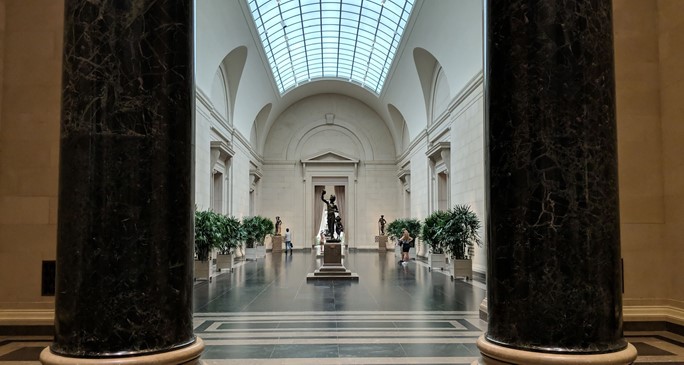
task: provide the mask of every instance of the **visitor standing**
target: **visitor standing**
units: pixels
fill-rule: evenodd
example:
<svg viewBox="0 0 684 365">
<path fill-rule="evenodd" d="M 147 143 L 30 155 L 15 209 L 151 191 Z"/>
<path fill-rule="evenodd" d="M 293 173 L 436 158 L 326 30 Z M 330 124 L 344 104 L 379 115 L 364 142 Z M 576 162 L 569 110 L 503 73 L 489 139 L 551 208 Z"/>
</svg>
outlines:
<svg viewBox="0 0 684 365">
<path fill-rule="evenodd" d="M 402 236 L 399 240 L 399 244 L 401 245 L 402 255 L 402 259 L 400 263 L 404 264 L 408 263 L 410 259 L 409 255 L 409 251 L 411 246 L 411 243 L 413 239 L 410 235 L 408 231 L 404 228 L 402 231 Z"/>
<path fill-rule="evenodd" d="M 291 233 L 289 229 L 290 228 L 286 228 L 285 237 L 286 250 L 286 254 L 288 249 L 290 250 L 290 254 L 292 254 L 292 248 L 293 246 L 291 240 Z"/>
</svg>

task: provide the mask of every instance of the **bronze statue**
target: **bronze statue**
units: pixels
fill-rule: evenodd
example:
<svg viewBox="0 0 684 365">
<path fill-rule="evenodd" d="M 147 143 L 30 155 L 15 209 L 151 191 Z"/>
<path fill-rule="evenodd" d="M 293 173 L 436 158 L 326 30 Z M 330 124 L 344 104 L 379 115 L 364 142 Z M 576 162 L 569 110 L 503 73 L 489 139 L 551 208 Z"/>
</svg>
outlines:
<svg viewBox="0 0 684 365">
<path fill-rule="evenodd" d="M 335 227 L 335 213 L 338 213 L 338 209 L 335 203 L 335 196 L 331 194 L 329 198 L 329 201 L 325 199 L 326 190 L 322 190 L 321 200 L 326 203 L 327 209 L 326 207 L 327 213 L 327 230 L 326 237 L 330 239 L 334 237 Z"/>
<path fill-rule="evenodd" d="M 335 219 L 335 228 L 338 238 L 341 237 L 341 233 L 345 230 L 344 229 L 343 225 L 341 221 L 341 216 L 338 214 Z"/>
<path fill-rule="evenodd" d="M 281 221 L 279 216 L 276 216 L 275 227 L 275 234 L 276 236 L 280 236 L 281 235 L 281 231 L 282 221 Z"/>
<path fill-rule="evenodd" d="M 379 235 L 384 236 L 385 234 L 385 228 L 386 220 L 384 219 L 384 215 L 381 215 L 381 216 L 378 222 L 379 226 Z"/>
</svg>

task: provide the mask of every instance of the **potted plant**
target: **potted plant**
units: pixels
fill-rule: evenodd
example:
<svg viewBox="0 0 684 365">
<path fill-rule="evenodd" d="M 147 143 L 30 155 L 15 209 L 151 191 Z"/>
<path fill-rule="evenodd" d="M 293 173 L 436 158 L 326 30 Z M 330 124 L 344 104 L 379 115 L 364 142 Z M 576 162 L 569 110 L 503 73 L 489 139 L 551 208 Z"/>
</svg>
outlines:
<svg viewBox="0 0 684 365">
<path fill-rule="evenodd" d="M 259 256 L 265 256 L 264 240 L 267 234 L 273 234 L 274 228 L 273 222 L 267 218 L 259 216 L 255 216 L 251 217 L 244 217 L 242 224 L 246 246 L 246 250 L 245 254 L 246 258 L 252 257 L 255 259 Z"/>
<path fill-rule="evenodd" d="M 450 213 L 445 211 L 435 211 L 424 220 L 420 236 L 424 243 L 428 246 L 429 250 L 427 255 L 428 259 L 428 264 L 429 270 L 436 268 L 443 270 L 447 263 L 443 245 L 438 234 L 442 228 L 443 228 L 450 216 Z"/>
<path fill-rule="evenodd" d="M 454 267 L 453 276 L 463 276 L 467 279 L 472 278 L 472 259 L 475 245 L 481 246 L 482 242 L 479 236 L 479 231 L 481 224 L 476 214 L 472 211 L 468 205 L 456 205 L 454 208 L 448 211 L 448 218 L 444 223 L 443 227 L 439 228 L 436 235 L 445 251 L 453 257 L 454 261 Z"/>
<path fill-rule="evenodd" d="M 210 211 L 195 211 L 195 233 L 194 237 L 195 245 L 195 250 L 194 275 L 195 279 L 200 278 L 211 280 L 212 273 L 210 255 L 212 249 L 217 247 L 222 239 L 222 227 L 220 221 L 220 215 Z"/>
<path fill-rule="evenodd" d="M 235 250 L 239 247 L 242 239 L 243 230 L 239 221 L 235 217 L 220 216 L 221 230 L 221 240 L 218 246 L 217 265 L 217 269 L 220 271 L 224 269 L 228 269 L 232 271 Z"/>
<path fill-rule="evenodd" d="M 415 239 L 420 232 L 421 228 L 421 224 L 418 219 L 410 218 L 401 218 L 393 221 L 389 223 L 386 229 L 387 234 L 392 240 L 396 242 L 401 237 L 403 228 L 406 228 L 409 233 L 414 239 L 411 245 L 413 252 L 410 252 L 409 255 L 415 255 Z M 397 244 L 395 252 L 398 256 L 401 256 L 401 248 Z"/>
</svg>

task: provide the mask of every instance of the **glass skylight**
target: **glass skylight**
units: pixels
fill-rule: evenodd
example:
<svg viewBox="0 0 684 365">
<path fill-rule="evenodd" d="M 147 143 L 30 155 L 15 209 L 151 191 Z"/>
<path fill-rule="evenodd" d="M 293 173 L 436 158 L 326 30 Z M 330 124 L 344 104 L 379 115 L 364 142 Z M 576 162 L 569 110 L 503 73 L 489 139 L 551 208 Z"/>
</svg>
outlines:
<svg viewBox="0 0 684 365">
<path fill-rule="evenodd" d="M 248 0 L 253 18 L 277 85 L 281 94 L 301 84 L 321 78 L 340 79 L 358 84 L 379 95 L 383 86 L 415 0 Z"/>
</svg>

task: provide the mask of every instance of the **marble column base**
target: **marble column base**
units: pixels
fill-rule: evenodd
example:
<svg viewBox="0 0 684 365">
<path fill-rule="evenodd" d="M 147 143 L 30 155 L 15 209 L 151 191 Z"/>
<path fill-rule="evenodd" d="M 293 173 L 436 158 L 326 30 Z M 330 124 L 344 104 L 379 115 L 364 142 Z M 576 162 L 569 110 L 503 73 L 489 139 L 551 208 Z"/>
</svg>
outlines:
<svg viewBox="0 0 684 365">
<path fill-rule="evenodd" d="M 536 352 L 519 350 L 505 347 L 494 344 L 486 340 L 482 335 L 477 341 L 477 345 L 482 355 L 483 356 L 478 360 L 471 365 L 575 365 L 588 364 L 611 365 L 625 365 L 632 364 L 635 360 L 637 356 L 636 348 L 630 344 L 622 351 L 600 354 L 559 354 Z"/>
<path fill-rule="evenodd" d="M 200 357 L 204 348 L 204 343 L 198 336 L 195 342 L 190 345 L 176 350 L 148 355 L 124 357 L 102 358 L 80 358 L 68 357 L 57 355 L 51 352 L 49 347 L 45 348 L 40 355 L 40 362 L 44 365 L 83 365 L 87 364 L 100 365 L 196 365 L 200 364 Z"/>
</svg>

